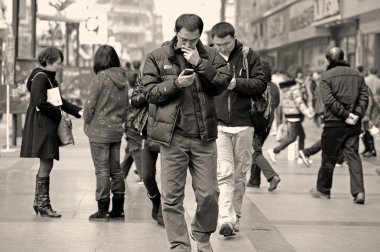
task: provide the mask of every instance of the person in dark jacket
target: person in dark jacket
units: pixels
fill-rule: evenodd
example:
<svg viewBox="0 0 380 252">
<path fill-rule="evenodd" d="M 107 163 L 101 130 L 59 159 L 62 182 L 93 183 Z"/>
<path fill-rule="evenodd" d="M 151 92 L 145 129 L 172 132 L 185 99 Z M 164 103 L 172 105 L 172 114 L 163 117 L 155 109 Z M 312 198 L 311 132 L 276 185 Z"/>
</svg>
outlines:
<svg viewBox="0 0 380 252">
<path fill-rule="evenodd" d="M 47 101 L 47 90 L 59 86 L 59 82 L 55 79 L 56 73 L 59 69 L 64 58 L 62 53 L 59 49 L 52 47 L 48 47 L 39 54 L 38 61 L 41 66 L 33 70 L 27 81 L 26 87 L 30 93 L 30 102 L 26 114 L 25 122 L 22 139 L 20 157 L 29 158 L 40 158 L 40 164 L 38 172 L 36 176 L 36 186 L 35 197 L 33 207 L 36 213 L 48 217 L 61 217 L 61 215 L 52 209 L 50 202 L 49 191 L 50 174 L 53 167 L 54 159 L 59 161 L 59 146 L 60 144 L 57 132 L 58 126 L 62 117 L 61 110 L 74 116 L 80 119 L 82 112 L 82 108 L 70 103 L 61 97 L 62 102 L 62 106 L 55 106 Z"/>
<path fill-rule="evenodd" d="M 322 136 L 322 160 L 318 175 L 316 188 L 309 190 L 312 196 L 320 198 L 329 199 L 331 193 L 333 173 L 339 151 L 341 148 L 347 161 L 350 173 L 350 179 L 351 193 L 354 198 L 354 203 L 360 204 L 364 204 L 365 200 L 365 194 L 363 178 L 363 170 L 360 156 L 358 152 L 359 138 L 361 131 L 361 120 L 365 115 L 368 104 L 368 88 L 365 83 L 363 78 L 356 70 L 351 68 L 348 63 L 344 61 L 344 53 L 342 49 L 334 46 L 327 51 L 326 57 L 329 63 L 327 70 L 322 76 L 322 80 L 320 85 L 320 89 L 322 100 L 325 105 L 324 116 L 324 124 Z"/>
<path fill-rule="evenodd" d="M 98 211 L 89 217 L 89 221 L 102 221 L 124 219 L 124 199 L 125 187 L 123 173 L 120 167 L 120 151 L 121 139 L 123 135 L 123 123 L 125 122 L 128 102 L 128 83 L 125 69 L 121 68 L 119 58 L 114 48 L 109 45 L 101 45 L 95 53 L 93 70 L 96 74 L 91 83 L 84 108 L 84 131 L 89 139 L 92 158 L 95 167 L 96 181 L 96 198 L 98 205 Z M 113 194 L 112 201 L 112 210 L 108 213 L 110 202 L 110 190 Z"/>
<path fill-rule="evenodd" d="M 147 140 L 147 130 L 148 112 L 149 104 L 146 99 L 142 91 L 142 87 L 141 82 L 139 77 L 137 83 L 137 84 L 133 91 L 131 102 L 132 105 L 135 109 L 134 119 L 132 123 L 134 128 L 139 134 L 142 140 L 140 154 L 141 152 L 141 162 L 142 176 L 145 187 L 147 190 L 147 196 L 151 201 L 153 205 L 151 215 L 154 220 L 156 220 L 159 225 L 164 226 L 164 222 L 162 214 L 161 198 L 161 194 L 158 187 L 156 179 L 156 165 L 159 152 L 159 146 L 150 140 Z"/>
<path fill-rule="evenodd" d="M 162 208 L 166 231 L 170 245 L 171 251 L 192 251 L 184 215 L 183 202 L 187 171 L 189 169 L 193 179 L 192 183 L 197 204 L 197 209 L 191 227 L 191 236 L 197 241 L 198 251 L 212 251 L 209 240 L 217 225 L 219 191 L 217 181 L 217 153 L 215 141 L 217 137 L 217 118 L 214 97 L 225 90 L 231 79 L 227 64 L 215 49 L 202 44 L 200 39 L 203 29 L 203 22 L 200 17 L 194 14 L 183 14 L 177 18 L 175 25 L 176 35 L 169 44 L 155 50 L 147 56 L 143 70 L 142 82 L 144 95 L 149 103 L 149 114 L 147 128 L 148 139 L 160 143 L 161 163 L 161 190 Z"/>
<path fill-rule="evenodd" d="M 219 95 L 215 97 L 215 101 L 218 120 L 218 138 L 216 142 L 218 151 L 218 184 L 220 192 L 219 202 L 220 228 L 219 233 L 226 237 L 235 235 L 235 231 L 239 231 L 239 220 L 242 215 L 241 207 L 246 186 L 246 174 L 251 165 L 253 131 L 253 125 L 250 114 L 251 102 L 251 96 L 261 95 L 266 90 L 267 84 L 264 78 L 260 59 L 252 49 L 243 47 L 242 43 L 236 39 L 234 27 L 229 23 L 225 22 L 221 22 L 214 25 L 211 30 L 211 36 L 213 45 L 220 54 L 228 63 L 233 77 L 226 90 Z"/>
<path fill-rule="evenodd" d="M 276 84 L 271 81 L 271 68 L 268 62 L 262 61 L 262 66 L 265 77 L 271 92 L 271 108 L 268 120 L 265 120 L 264 116 L 260 116 L 262 120 L 258 119 L 256 124 L 254 120 L 254 127 L 255 129 L 253 139 L 253 146 L 254 152 L 252 155 L 252 161 L 250 178 L 247 184 L 248 187 L 260 187 L 261 177 L 261 170 L 263 173 L 270 185 L 268 189 L 270 192 L 276 189 L 278 184 L 281 180 L 279 176 L 268 161 L 262 154 L 262 147 L 264 143 L 270 132 L 273 122 L 275 114 L 275 111 L 279 105 L 280 99 L 279 89 Z"/>
</svg>

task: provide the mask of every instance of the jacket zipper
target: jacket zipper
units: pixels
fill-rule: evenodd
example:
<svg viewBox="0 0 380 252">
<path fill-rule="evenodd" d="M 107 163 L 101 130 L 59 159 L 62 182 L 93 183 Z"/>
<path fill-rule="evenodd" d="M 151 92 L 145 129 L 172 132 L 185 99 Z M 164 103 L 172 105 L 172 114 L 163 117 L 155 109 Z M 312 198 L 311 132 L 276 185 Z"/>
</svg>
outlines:
<svg viewBox="0 0 380 252">
<path fill-rule="evenodd" d="M 228 112 L 229 120 L 229 124 L 230 126 L 231 118 L 231 92 L 232 91 L 228 90 Z M 233 66 L 233 78 L 237 77 L 236 76 L 235 71 L 235 66 Z"/>
</svg>

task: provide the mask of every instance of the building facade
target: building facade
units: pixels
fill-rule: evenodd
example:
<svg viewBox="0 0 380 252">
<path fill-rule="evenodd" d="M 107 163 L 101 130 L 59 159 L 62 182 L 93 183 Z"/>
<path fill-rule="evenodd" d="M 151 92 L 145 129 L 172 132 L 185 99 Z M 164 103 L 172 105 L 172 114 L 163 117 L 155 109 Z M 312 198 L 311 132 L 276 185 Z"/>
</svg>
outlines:
<svg viewBox="0 0 380 252">
<path fill-rule="evenodd" d="M 296 64 L 302 67 L 305 73 L 316 71 L 322 71 L 326 69 L 325 51 L 332 46 L 342 47 L 346 55 L 346 59 L 353 66 L 363 65 L 367 69 L 374 67 L 380 70 L 380 61 L 379 57 L 380 43 L 380 1 L 374 0 L 246 0 L 246 6 L 251 9 L 250 31 L 244 35 L 252 38 L 245 38 L 253 49 L 270 62 L 273 68 L 280 70 L 286 70 L 289 65 Z M 241 13 L 236 16 L 244 15 Z"/>
</svg>

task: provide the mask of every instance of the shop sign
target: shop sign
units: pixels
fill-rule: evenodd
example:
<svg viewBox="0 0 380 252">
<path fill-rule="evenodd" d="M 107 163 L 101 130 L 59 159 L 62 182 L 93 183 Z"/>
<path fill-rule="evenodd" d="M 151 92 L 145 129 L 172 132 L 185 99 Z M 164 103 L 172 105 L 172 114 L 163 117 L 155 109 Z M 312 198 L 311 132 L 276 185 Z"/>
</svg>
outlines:
<svg viewBox="0 0 380 252">
<path fill-rule="evenodd" d="M 325 18 L 331 16 L 339 14 L 339 1 L 337 0 L 315 0 L 314 7 L 314 19 L 317 20 Z"/>
<path fill-rule="evenodd" d="M 307 1 L 298 2 L 300 3 L 291 6 L 289 11 L 290 25 L 290 31 L 293 31 L 301 29 L 310 26 L 310 25 L 314 20 L 314 2 L 311 0 L 305 0 Z"/>
<path fill-rule="evenodd" d="M 276 13 L 276 14 L 269 17 L 268 16 L 267 23 L 267 32 L 268 46 L 269 48 L 283 45 L 287 43 L 288 41 L 288 25 L 287 11 L 282 11 L 284 12 Z"/>
</svg>

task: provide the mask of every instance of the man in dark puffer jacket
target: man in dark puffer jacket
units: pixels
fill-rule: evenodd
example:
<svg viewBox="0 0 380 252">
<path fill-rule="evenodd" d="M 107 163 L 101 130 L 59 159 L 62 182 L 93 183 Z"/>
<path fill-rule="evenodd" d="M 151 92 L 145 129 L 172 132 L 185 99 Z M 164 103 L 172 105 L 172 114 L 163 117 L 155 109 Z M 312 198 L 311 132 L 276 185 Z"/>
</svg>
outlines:
<svg viewBox="0 0 380 252">
<path fill-rule="evenodd" d="M 322 80 L 320 86 L 322 101 L 325 105 L 324 114 L 324 126 L 322 136 L 322 162 L 319 170 L 316 188 L 311 189 L 310 193 L 315 197 L 329 199 L 331 190 L 333 173 L 339 150 L 342 149 L 350 170 L 350 177 L 351 193 L 354 198 L 354 203 L 360 204 L 364 204 L 365 198 L 364 192 L 363 173 L 361 159 L 358 152 L 359 136 L 361 132 L 361 119 L 365 114 L 368 104 L 368 90 L 363 77 L 359 75 L 357 71 L 351 68 L 344 60 L 344 53 L 342 49 L 335 47 L 327 50 L 326 57 L 329 62 L 327 70 L 322 76 Z"/>
<path fill-rule="evenodd" d="M 191 227 L 192 238 L 197 241 L 198 251 L 212 251 L 211 245 L 209 241 L 211 233 L 215 232 L 217 224 L 219 191 L 217 181 L 217 156 L 215 140 L 217 136 L 217 118 L 213 97 L 225 90 L 231 79 L 226 63 L 216 50 L 202 44 L 199 39 L 203 29 L 203 21 L 195 14 L 183 14 L 176 20 L 175 29 L 176 35 L 172 40 L 169 45 L 165 45 L 149 54 L 145 62 L 142 79 L 143 92 L 150 104 L 147 131 L 148 139 L 160 143 L 161 164 L 162 210 L 167 234 L 170 245 L 171 251 L 191 251 L 191 247 L 187 227 L 184 216 L 183 202 L 187 171 L 188 166 L 192 177 L 192 183 L 195 193 L 197 208 Z M 186 71 L 190 74 L 185 74 L 185 68 L 193 69 Z"/>
</svg>

